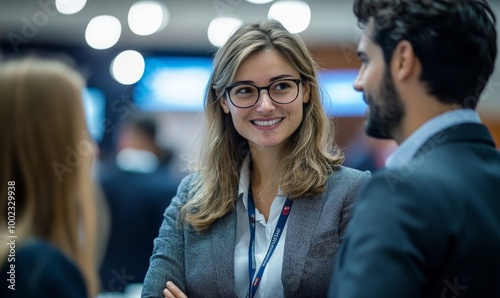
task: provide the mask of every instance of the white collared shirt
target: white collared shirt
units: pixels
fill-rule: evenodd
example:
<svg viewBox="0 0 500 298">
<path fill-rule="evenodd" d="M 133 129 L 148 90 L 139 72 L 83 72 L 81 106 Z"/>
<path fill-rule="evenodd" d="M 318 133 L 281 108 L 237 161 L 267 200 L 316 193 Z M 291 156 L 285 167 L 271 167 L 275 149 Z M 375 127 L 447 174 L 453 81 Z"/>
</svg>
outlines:
<svg viewBox="0 0 500 298">
<path fill-rule="evenodd" d="M 237 221 L 235 256 L 234 264 L 235 280 L 235 292 L 238 298 L 246 297 L 249 287 L 249 256 L 248 252 L 250 239 L 250 231 L 247 207 L 248 192 L 250 183 L 249 178 L 249 169 L 250 157 L 248 154 L 241 168 L 238 195 L 239 198 L 236 203 Z M 288 223 L 287 221 L 284 228 L 280 239 L 265 269 L 259 286 L 256 293 L 255 297 L 272 297 L 274 298 L 283 297 L 283 285 L 281 280 L 284 249 L 284 245 Z M 258 271 L 267 252 L 284 203 L 287 196 L 276 196 L 272 204 L 267 224 L 263 215 L 256 208 L 255 245 L 256 273 Z"/>
<path fill-rule="evenodd" d="M 411 160 L 418 150 L 426 141 L 439 132 L 453 126 L 465 123 L 481 123 L 480 117 L 474 110 L 468 109 L 460 109 L 454 110 L 439 115 L 426 122 L 421 126 L 404 141 L 400 145 L 385 161 L 385 166 L 390 169 L 395 169 L 406 166 Z"/>
</svg>

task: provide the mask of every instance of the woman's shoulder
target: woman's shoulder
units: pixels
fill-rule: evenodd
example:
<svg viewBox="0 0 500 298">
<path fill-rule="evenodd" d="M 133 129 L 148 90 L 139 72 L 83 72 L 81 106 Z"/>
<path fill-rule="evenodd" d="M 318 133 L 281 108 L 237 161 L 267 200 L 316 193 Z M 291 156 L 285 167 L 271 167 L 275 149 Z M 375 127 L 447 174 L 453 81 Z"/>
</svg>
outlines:
<svg viewBox="0 0 500 298">
<path fill-rule="evenodd" d="M 4 268 L 14 271 L 16 294 L 25 294 L 41 296 L 50 294 L 53 297 L 64 297 L 64 293 L 68 294 L 73 293 L 73 297 L 84 297 L 87 295 L 85 283 L 83 277 L 74 262 L 55 246 L 47 241 L 35 237 L 24 242 L 18 247 L 14 248 L 15 254 L 11 262 L 4 264 Z"/>
<path fill-rule="evenodd" d="M 187 174 L 181 181 L 178 186 L 177 191 L 177 197 L 184 198 L 186 198 L 188 195 L 196 186 L 201 177 L 199 172 L 192 172 L 194 173 Z"/>
<path fill-rule="evenodd" d="M 351 179 L 358 180 L 366 180 L 366 181 L 370 179 L 372 175 L 370 171 L 363 171 L 345 166 L 340 165 L 331 175 L 330 174 L 329 180 L 353 180 Z"/>
<path fill-rule="evenodd" d="M 61 250 L 51 243 L 45 240 L 38 238 L 30 238 L 20 243 L 20 244 L 17 248 L 16 256 L 17 264 L 22 265 L 28 264 L 31 265 L 35 265 L 36 263 L 38 269 L 42 263 L 55 261 L 64 263 L 67 262 L 74 265 L 72 262 Z"/>
<path fill-rule="evenodd" d="M 343 188 L 349 189 L 353 187 L 360 188 L 362 187 L 371 179 L 372 175 L 370 171 L 363 171 L 356 169 L 344 166 L 340 166 L 328 177 L 327 184 L 327 188 L 339 188 L 339 186 Z"/>
<path fill-rule="evenodd" d="M 52 254 L 57 255 L 62 254 L 61 250 L 51 243 L 43 239 L 39 238 L 30 238 L 21 243 L 18 253 L 20 255 L 22 254 L 29 258 L 31 257 L 35 258 L 37 255 L 41 255 Z"/>
</svg>

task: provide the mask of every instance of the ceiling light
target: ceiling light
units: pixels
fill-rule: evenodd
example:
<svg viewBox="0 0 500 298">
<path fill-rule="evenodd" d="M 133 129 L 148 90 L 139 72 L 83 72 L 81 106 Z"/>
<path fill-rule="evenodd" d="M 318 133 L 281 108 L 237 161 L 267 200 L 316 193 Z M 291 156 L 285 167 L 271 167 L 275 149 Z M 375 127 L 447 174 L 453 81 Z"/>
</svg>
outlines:
<svg viewBox="0 0 500 298">
<path fill-rule="evenodd" d="M 209 41 L 213 45 L 217 47 L 221 47 L 232 34 L 235 30 L 237 28 L 242 24 L 242 21 L 238 19 L 229 17 L 220 17 L 218 18 L 214 18 L 209 25 L 207 33 Z"/>
<path fill-rule="evenodd" d="M 99 49 L 106 49 L 111 47 L 116 44 L 120 37 L 121 33 L 121 25 L 118 19 L 115 17 L 107 15 L 103 15 L 92 18 L 88 24 L 86 29 L 85 36 L 87 42 L 92 48 Z"/>
<path fill-rule="evenodd" d="M 275 19 L 281 22 L 286 29 L 292 33 L 299 33 L 305 30 L 309 25 L 311 17 L 311 13 L 309 5 L 305 2 L 301 1 L 277 1 L 272 4 L 267 17 Z"/>
<path fill-rule="evenodd" d="M 56 9 L 62 14 L 64 14 L 69 15 L 74 14 L 82 10 L 84 7 L 87 1 L 85 0 L 56 0 L 55 3 Z"/>
<path fill-rule="evenodd" d="M 166 26 L 169 20 L 169 13 L 166 6 L 161 3 L 154 1 L 141 1 L 133 4 L 130 9 L 128 15 L 128 23 L 131 31 L 138 35 L 144 36 L 153 34 L 162 29 Z"/>
<path fill-rule="evenodd" d="M 257 4 L 264 4 L 274 1 L 272 0 L 248 0 L 246 1 L 252 3 Z"/>
<path fill-rule="evenodd" d="M 111 74 L 114 79 L 120 83 L 124 85 L 128 85 L 133 84 L 140 80 L 144 73 L 145 66 L 145 62 L 143 56 L 139 52 L 132 50 L 128 50 L 122 52 L 116 56 L 113 60 L 111 64 Z"/>
</svg>

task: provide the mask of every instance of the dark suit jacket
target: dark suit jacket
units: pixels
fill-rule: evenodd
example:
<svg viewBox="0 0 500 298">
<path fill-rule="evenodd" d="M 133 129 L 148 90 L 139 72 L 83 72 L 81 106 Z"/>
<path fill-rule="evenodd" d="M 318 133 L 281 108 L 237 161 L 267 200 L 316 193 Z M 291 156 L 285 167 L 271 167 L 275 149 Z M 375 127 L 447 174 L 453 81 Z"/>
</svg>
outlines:
<svg viewBox="0 0 500 298">
<path fill-rule="evenodd" d="M 408 165 L 397 170 L 383 170 L 376 174 L 361 196 L 346 233 L 346 237 L 337 257 L 329 297 L 346 298 L 385 297 L 442 297 L 479 298 L 500 297 L 500 156 L 486 127 L 479 124 L 462 124 L 445 130 L 435 135 L 422 146 Z"/>
<path fill-rule="evenodd" d="M 15 262 L 8 262 L 8 260 L 4 260 L 0 273 L 0 297 L 24 298 L 29 297 L 73 298 L 87 298 L 87 292 L 82 275 L 74 263 L 59 250 L 51 244 L 42 240 L 36 239 L 26 241 L 23 245 L 15 247 Z M 7 279 L 12 275 L 7 273 L 11 270 L 10 266 L 12 263 L 14 266 L 15 291 L 8 288 L 11 284 Z"/>
<path fill-rule="evenodd" d="M 127 285 L 134 283 L 142 283 L 148 268 L 149 260 L 153 250 L 153 240 L 158 235 L 158 231 L 163 219 L 163 213 L 176 193 L 178 182 L 170 177 L 164 169 L 161 168 L 157 171 L 149 174 L 129 172 L 117 169 L 101 180 L 101 185 L 108 204 L 111 221 L 111 229 L 104 259 L 100 268 L 101 286 L 103 291 L 122 292 Z"/>
</svg>

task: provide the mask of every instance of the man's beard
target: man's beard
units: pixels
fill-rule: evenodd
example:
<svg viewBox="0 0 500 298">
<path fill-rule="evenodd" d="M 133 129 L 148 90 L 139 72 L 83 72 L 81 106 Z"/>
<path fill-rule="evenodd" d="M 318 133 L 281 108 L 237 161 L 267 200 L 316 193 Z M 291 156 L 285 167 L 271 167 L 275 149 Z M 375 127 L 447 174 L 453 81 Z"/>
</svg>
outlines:
<svg viewBox="0 0 500 298">
<path fill-rule="evenodd" d="M 405 114 L 404 105 L 394 86 L 392 78 L 388 69 L 385 69 L 383 80 L 380 85 L 380 89 L 376 97 L 364 92 L 365 100 L 368 104 L 369 110 L 365 120 L 365 131 L 368 136 L 380 139 L 393 139 L 394 130 L 399 126 L 404 115 Z"/>
</svg>

